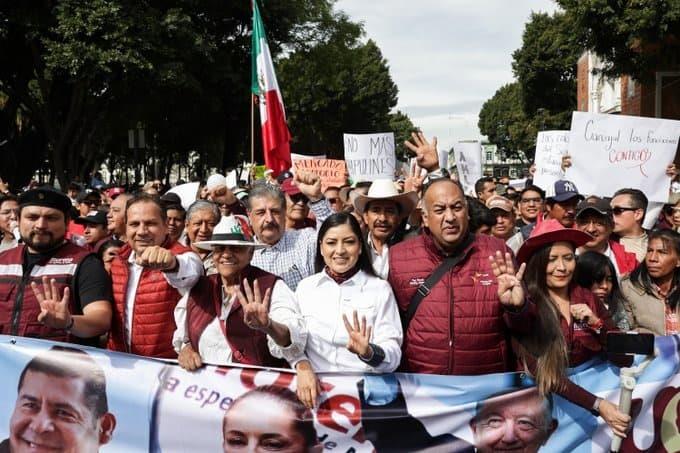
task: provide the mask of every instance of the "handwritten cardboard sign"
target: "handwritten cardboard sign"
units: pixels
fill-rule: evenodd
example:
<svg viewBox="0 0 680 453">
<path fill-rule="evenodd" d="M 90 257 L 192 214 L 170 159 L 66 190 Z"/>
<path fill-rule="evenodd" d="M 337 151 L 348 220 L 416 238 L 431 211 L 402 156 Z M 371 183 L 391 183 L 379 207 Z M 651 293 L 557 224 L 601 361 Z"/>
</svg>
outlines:
<svg viewBox="0 0 680 453">
<path fill-rule="evenodd" d="M 602 196 L 610 196 L 620 188 L 636 188 L 644 192 L 650 201 L 667 202 L 671 180 L 665 173 L 666 166 L 673 162 L 680 137 L 680 121 L 619 115 L 573 112 L 569 141 L 569 153 L 572 157 L 572 166 L 566 170 L 566 178 L 574 182 L 581 193 Z"/>
<path fill-rule="evenodd" d="M 337 187 L 341 187 L 346 184 L 347 174 L 346 162 L 342 160 L 324 159 L 299 159 L 292 162 L 295 171 L 302 170 L 316 174 L 321 178 L 322 186 L 322 190 L 332 186 Z"/>
<path fill-rule="evenodd" d="M 482 148 L 479 142 L 475 141 L 473 142 L 457 142 L 454 147 L 455 159 L 460 183 L 461 183 L 466 194 L 476 196 L 474 188 L 475 182 L 482 177 Z"/>
<path fill-rule="evenodd" d="M 380 133 L 376 134 L 344 134 L 344 144 L 345 160 L 350 177 L 353 182 L 372 181 L 383 178 L 393 179 L 394 177 L 396 163 L 395 152 L 395 142 L 393 133 Z"/>
<path fill-rule="evenodd" d="M 564 174 L 561 167 L 562 163 L 562 158 L 568 151 L 569 137 L 570 131 L 559 131 L 542 131 L 538 133 L 536 141 L 535 160 L 536 168 L 533 183 L 544 190 L 554 186 L 554 182 L 564 178 Z"/>
</svg>

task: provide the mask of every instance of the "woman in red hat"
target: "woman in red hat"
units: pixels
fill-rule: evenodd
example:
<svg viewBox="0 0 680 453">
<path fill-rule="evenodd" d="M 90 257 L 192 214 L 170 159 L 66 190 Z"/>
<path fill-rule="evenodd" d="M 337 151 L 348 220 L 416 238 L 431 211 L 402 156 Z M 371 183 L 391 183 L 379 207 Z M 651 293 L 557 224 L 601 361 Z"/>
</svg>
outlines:
<svg viewBox="0 0 680 453">
<path fill-rule="evenodd" d="M 566 376 L 566 368 L 577 366 L 603 353 L 607 331 L 617 330 L 606 309 L 596 300 L 591 292 L 572 282 L 576 265 L 575 249 L 593 239 L 582 231 L 563 227 L 557 220 L 546 220 L 536 227 L 531 235 L 518 251 L 517 259 L 520 264 L 525 264 L 524 279 L 529 297 L 535 304 L 538 312 L 536 326 L 531 335 L 515 340 L 513 345 L 525 369 L 529 370 L 535 377 L 539 391 L 544 394 L 555 392 L 576 404 L 601 416 L 615 433 L 623 437 L 630 420 L 629 416 L 620 412 L 617 406 L 592 394 L 571 382 Z"/>
</svg>

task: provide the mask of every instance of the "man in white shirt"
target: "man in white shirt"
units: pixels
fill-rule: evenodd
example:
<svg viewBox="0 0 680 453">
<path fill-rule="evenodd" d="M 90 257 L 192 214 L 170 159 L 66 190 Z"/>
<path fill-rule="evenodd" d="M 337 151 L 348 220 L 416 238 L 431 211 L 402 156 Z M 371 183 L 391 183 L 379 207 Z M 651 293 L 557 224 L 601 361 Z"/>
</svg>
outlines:
<svg viewBox="0 0 680 453">
<path fill-rule="evenodd" d="M 175 329 L 174 308 L 182 298 L 186 298 L 190 290 L 203 273 L 203 266 L 199 257 L 188 248 L 170 241 L 167 234 L 166 213 L 155 196 L 140 194 L 129 201 L 125 214 L 127 243 L 112 263 L 111 273 L 114 292 L 114 313 L 108 348 L 149 357 L 172 358 L 178 357 L 172 345 L 172 336 Z"/>
<path fill-rule="evenodd" d="M 401 226 L 416 206 L 418 199 L 417 194 L 413 191 L 401 194 L 397 191 L 396 187 L 391 179 L 378 179 L 371 184 L 367 195 L 359 194 L 355 197 L 353 202 L 355 210 L 363 217 L 369 231 L 367 239 L 373 266 L 376 275 L 383 279 L 387 279 L 389 271 L 389 246 L 399 242 L 403 236 Z"/>
</svg>

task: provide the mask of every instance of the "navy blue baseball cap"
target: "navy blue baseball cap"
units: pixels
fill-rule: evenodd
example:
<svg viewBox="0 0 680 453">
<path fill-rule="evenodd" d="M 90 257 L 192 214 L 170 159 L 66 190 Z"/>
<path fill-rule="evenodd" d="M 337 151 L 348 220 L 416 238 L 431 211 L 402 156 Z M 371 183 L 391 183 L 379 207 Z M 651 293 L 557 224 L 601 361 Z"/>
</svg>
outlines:
<svg viewBox="0 0 680 453">
<path fill-rule="evenodd" d="M 577 188 L 573 182 L 566 180 L 557 180 L 546 192 L 546 200 L 548 201 L 563 202 L 576 197 L 580 200 L 584 200 L 584 196 L 579 193 Z"/>
</svg>

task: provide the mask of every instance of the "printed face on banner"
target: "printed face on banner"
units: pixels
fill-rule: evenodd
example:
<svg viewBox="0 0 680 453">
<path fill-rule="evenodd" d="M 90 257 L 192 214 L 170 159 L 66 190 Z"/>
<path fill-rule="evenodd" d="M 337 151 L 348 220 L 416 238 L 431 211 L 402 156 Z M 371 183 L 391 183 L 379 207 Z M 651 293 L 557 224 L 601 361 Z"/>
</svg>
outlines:
<svg viewBox="0 0 680 453">
<path fill-rule="evenodd" d="M 599 114 L 580 112 L 573 112 L 569 139 L 569 153 L 572 158 L 572 166 L 567 169 L 566 178 L 574 182 L 583 194 L 603 196 L 612 196 L 615 191 L 621 188 L 634 188 L 642 190 L 650 201 L 666 203 L 671 179 L 665 175 L 666 168 L 674 159 L 680 136 L 680 121 L 619 115 Z"/>
<path fill-rule="evenodd" d="M 373 181 L 377 179 L 387 178 L 390 179 L 394 178 L 396 165 L 394 133 L 380 133 L 378 134 L 344 134 L 344 155 L 349 175 L 353 182 Z"/>
</svg>

